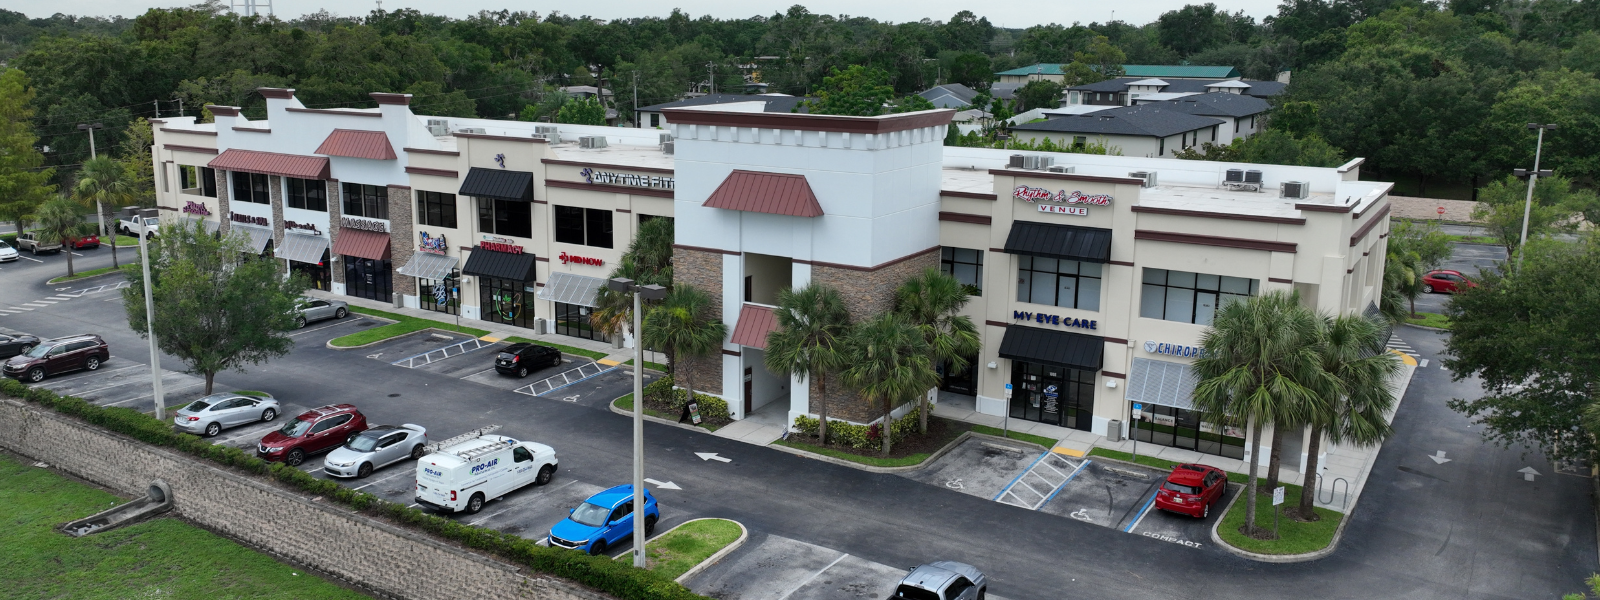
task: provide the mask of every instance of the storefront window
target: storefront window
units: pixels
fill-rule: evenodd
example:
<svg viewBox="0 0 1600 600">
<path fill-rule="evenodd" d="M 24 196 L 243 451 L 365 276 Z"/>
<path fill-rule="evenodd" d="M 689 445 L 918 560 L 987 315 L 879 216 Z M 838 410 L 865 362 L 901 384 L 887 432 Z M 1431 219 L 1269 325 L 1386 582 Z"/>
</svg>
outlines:
<svg viewBox="0 0 1600 600">
<path fill-rule="evenodd" d="M 981 296 L 982 284 L 983 250 L 946 247 L 942 248 L 941 269 L 944 274 L 952 276 L 964 285 L 968 294 L 974 296 Z"/>
<path fill-rule="evenodd" d="M 301 262 L 292 260 L 288 261 L 290 272 L 305 275 L 314 289 L 327 291 L 331 289 L 331 271 L 328 265 L 330 254 L 329 250 L 324 250 L 320 260 L 314 264 Z"/>
<path fill-rule="evenodd" d="M 531 202 L 501 200 L 481 197 L 477 199 L 479 210 L 479 229 L 484 233 L 514 237 L 530 238 L 532 233 Z"/>
<path fill-rule="evenodd" d="M 1257 295 L 1259 291 L 1259 280 L 1148 268 L 1144 268 L 1140 310 L 1140 317 L 1211 326 L 1216 309 L 1229 302 Z"/>
<path fill-rule="evenodd" d="M 424 191 L 416 191 L 417 203 L 416 215 L 419 223 L 423 225 L 450 228 L 457 228 L 456 198 L 454 194 Z"/>
<path fill-rule="evenodd" d="M 590 209 L 566 206 L 554 206 L 555 222 L 555 242 L 604 248 L 613 248 L 613 211 L 602 209 Z"/>
<path fill-rule="evenodd" d="M 1233 423 L 1215 424 L 1202 420 L 1200 412 L 1165 406 L 1143 404 L 1141 420 L 1134 422 L 1133 437 L 1141 442 L 1192 450 L 1202 453 L 1238 459 L 1244 459 L 1245 442 L 1243 428 Z"/>
<path fill-rule="evenodd" d="M 1098 312 L 1101 293 L 1102 264 L 1097 263 L 1028 256 L 1018 256 L 1018 301 Z"/>
<path fill-rule="evenodd" d="M 342 206 L 343 214 L 347 216 L 363 217 L 388 220 L 387 205 L 387 191 L 385 187 L 355 183 L 342 183 L 343 201 Z"/>
<path fill-rule="evenodd" d="M 459 315 L 460 300 L 459 295 L 459 275 L 453 271 L 442 280 L 418 279 L 420 292 L 419 303 L 422 309 L 454 315 Z"/>
<path fill-rule="evenodd" d="M 263 204 L 270 204 L 269 180 L 267 175 L 262 174 L 239 172 L 232 172 L 233 196 L 230 201 L 249 202 Z"/>
<path fill-rule="evenodd" d="M 523 327 L 528 327 L 534 320 L 535 292 L 530 288 L 534 283 L 486 277 L 479 277 L 480 303 L 480 312 L 483 320 Z"/>
<path fill-rule="evenodd" d="M 295 178 L 285 178 L 287 191 L 286 202 L 290 208 L 302 209 L 323 212 L 327 212 L 326 187 L 323 181 Z"/>
<path fill-rule="evenodd" d="M 1010 417 L 1087 431 L 1092 428 L 1095 371 L 1031 363 L 1013 360 L 1012 382 L 1014 390 L 1010 408 Z"/>
<path fill-rule="evenodd" d="M 344 255 L 341 259 L 344 265 L 346 290 L 347 295 L 387 302 L 392 300 L 392 266 L 390 260 L 376 260 Z"/>
<path fill-rule="evenodd" d="M 555 330 L 557 334 L 594 340 L 604 340 L 604 334 L 595 330 L 589 319 L 590 308 L 577 305 L 557 302 L 555 306 L 556 313 L 555 320 Z"/>
</svg>

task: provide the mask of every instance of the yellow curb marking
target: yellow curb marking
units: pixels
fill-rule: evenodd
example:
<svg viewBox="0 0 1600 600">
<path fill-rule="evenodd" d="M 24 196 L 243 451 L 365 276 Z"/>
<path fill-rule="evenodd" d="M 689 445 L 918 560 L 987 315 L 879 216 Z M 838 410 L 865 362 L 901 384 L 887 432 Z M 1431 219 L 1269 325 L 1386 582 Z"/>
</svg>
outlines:
<svg viewBox="0 0 1600 600">
<path fill-rule="evenodd" d="M 1086 453 L 1082 451 L 1065 447 L 1057 446 L 1050 451 L 1072 457 L 1083 457 Z"/>
<path fill-rule="evenodd" d="M 1389 349 L 1390 352 L 1399 356 L 1404 363 L 1410 366 L 1418 366 L 1418 363 L 1416 359 L 1395 349 Z"/>
<path fill-rule="evenodd" d="M 501 338 L 490 337 L 486 335 L 479 338 L 482 341 L 491 343 L 495 343 L 501 341 Z"/>
<path fill-rule="evenodd" d="M 596 361 L 596 362 L 602 365 L 609 366 L 616 366 L 621 364 L 620 362 L 612 360 L 606 359 L 600 359 Z"/>
</svg>

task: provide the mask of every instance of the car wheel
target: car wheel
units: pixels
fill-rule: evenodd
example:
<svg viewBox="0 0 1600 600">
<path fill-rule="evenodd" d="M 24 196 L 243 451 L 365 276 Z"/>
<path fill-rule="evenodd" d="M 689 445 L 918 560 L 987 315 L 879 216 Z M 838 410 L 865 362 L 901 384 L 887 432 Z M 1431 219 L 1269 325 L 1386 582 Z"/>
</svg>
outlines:
<svg viewBox="0 0 1600 600">
<path fill-rule="evenodd" d="M 645 518 L 645 533 L 646 537 L 652 536 L 658 520 L 658 516 L 652 515 Z"/>
<path fill-rule="evenodd" d="M 528 369 L 525 367 L 520 367 L 517 372 L 518 378 L 525 378 L 529 373 Z"/>
<path fill-rule="evenodd" d="M 469 500 L 463 512 L 467 514 L 475 514 L 481 511 L 485 502 L 483 494 L 479 493 L 475 493 Z"/>
<path fill-rule="evenodd" d="M 562 363 L 562 358 L 559 354 L 552 358 L 551 367 L 559 367 Z"/>
<path fill-rule="evenodd" d="M 425 446 L 420 444 L 414 446 L 410 454 L 411 459 L 418 459 L 422 458 L 425 454 Z"/>
<path fill-rule="evenodd" d="M 545 485 L 552 479 L 555 469 L 552 465 L 544 465 L 538 473 L 535 482 L 538 485 Z"/>
<path fill-rule="evenodd" d="M 986 600 L 986 588 L 984 589 L 980 589 L 977 595 L 977 600 Z"/>
<path fill-rule="evenodd" d="M 344 308 L 340 308 L 336 310 L 335 315 L 334 315 L 336 319 L 343 319 L 348 315 L 348 311 Z"/>
<path fill-rule="evenodd" d="M 34 245 L 30 250 L 35 257 L 39 254 L 37 245 Z"/>
<path fill-rule="evenodd" d="M 608 548 L 606 542 L 602 539 L 594 542 L 590 547 L 589 554 L 593 556 L 598 556 L 604 554 Z"/>
<path fill-rule="evenodd" d="M 261 421 L 268 422 L 274 420 L 277 415 L 277 410 L 270 408 L 266 408 L 263 412 L 261 416 Z"/>
<path fill-rule="evenodd" d="M 294 323 L 296 329 L 304 328 L 307 322 L 304 316 L 300 316 L 302 317 L 297 317 Z"/>
<path fill-rule="evenodd" d="M 297 467 L 305 461 L 305 453 L 302 449 L 296 448 L 293 449 L 286 455 L 285 460 L 286 464 L 293 467 Z"/>
<path fill-rule="evenodd" d="M 85 364 L 85 368 L 90 371 L 97 370 L 101 365 L 101 359 L 98 357 L 91 357 L 87 359 Z"/>
<path fill-rule="evenodd" d="M 42 381 L 45 377 L 44 369 L 36 367 L 28 372 L 28 379 L 32 382 L 36 383 Z"/>
<path fill-rule="evenodd" d="M 1422 292 L 1425 294 L 1430 294 L 1434 293 L 1434 288 L 1430 285 L 1425 284 L 1422 288 Z"/>
<path fill-rule="evenodd" d="M 221 427 L 219 423 L 213 422 L 208 424 L 204 431 L 204 437 L 214 437 L 220 433 Z"/>
<path fill-rule="evenodd" d="M 369 463 L 364 462 L 359 467 L 356 474 L 356 478 L 363 479 L 369 476 L 373 470 L 373 466 Z"/>
</svg>

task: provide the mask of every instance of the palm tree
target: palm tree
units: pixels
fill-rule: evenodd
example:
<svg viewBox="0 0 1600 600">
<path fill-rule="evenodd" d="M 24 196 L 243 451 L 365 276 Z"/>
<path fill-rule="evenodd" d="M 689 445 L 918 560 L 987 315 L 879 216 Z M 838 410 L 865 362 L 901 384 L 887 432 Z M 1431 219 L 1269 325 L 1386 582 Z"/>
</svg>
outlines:
<svg viewBox="0 0 1600 600">
<path fill-rule="evenodd" d="M 1212 327 L 1203 332 L 1200 343 L 1204 353 L 1193 364 L 1199 380 L 1194 391 L 1194 406 L 1212 422 L 1224 422 L 1230 418 L 1242 420 L 1250 426 L 1251 459 L 1246 498 L 1247 518 L 1245 534 L 1260 538 L 1268 534 L 1255 526 L 1262 428 L 1270 421 L 1276 426 L 1308 420 L 1302 412 L 1318 400 L 1318 393 L 1303 382 L 1316 380 L 1316 358 L 1315 347 L 1317 320 L 1312 312 L 1300 305 L 1296 296 L 1281 291 L 1267 294 L 1229 303 L 1217 310 Z"/>
<path fill-rule="evenodd" d="M 970 365 L 966 357 L 977 353 L 981 343 L 977 330 L 969 317 L 958 314 L 970 298 L 964 285 L 954 278 L 935 268 L 929 268 L 904 282 L 898 289 L 896 296 L 896 310 L 907 318 L 922 334 L 929 346 L 931 362 L 936 365 L 948 362 L 952 373 L 958 373 Z M 927 394 L 923 393 L 919 400 L 919 431 L 926 434 L 928 414 Z"/>
<path fill-rule="evenodd" d="M 827 445 L 827 374 L 843 367 L 846 361 L 845 337 L 849 332 L 849 314 L 838 291 L 823 284 L 814 283 L 798 290 L 788 289 L 780 290 L 775 311 L 779 328 L 768 336 L 765 357 L 766 368 L 775 373 L 788 373 L 806 382 L 816 380 L 818 387 L 819 440 L 822 445 Z"/>
<path fill-rule="evenodd" d="M 672 289 L 672 266 L 673 220 L 666 218 L 657 218 L 641 223 L 637 234 L 620 260 L 618 267 L 613 270 L 607 279 L 627 278 L 641 285 L 659 285 Z M 598 330 L 609 335 L 619 335 L 632 321 L 632 299 L 630 294 L 614 291 L 606 286 L 600 286 L 596 299 L 596 305 L 590 313 L 591 324 Z"/>
<path fill-rule="evenodd" d="M 85 162 L 80 172 L 80 176 L 74 191 L 81 201 L 99 207 L 98 212 L 102 218 L 108 217 L 110 211 L 125 205 L 132 199 L 135 186 L 128 178 L 126 170 L 122 164 L 109 157 L 91 159 Z M 118 266 L 116 238 L 113 234 L 111 245 L 114 267 Z M 102 230 L 101 235 L 107 234 Z"/>
<path fill-rule="evenodd" d="M 68 277 L 74 274 L 72 245 L 74 240 L 88 234 L 93 230 L 93 226 L 82 221 L 83 206 L 64 197 L 59 197 L 42 204 L 37 213 L 40 240 L 58 240 L 65 245 L 63 249 L 67 257 Z"/>
<path fill-rule="evenodd" d="M 642 343 L 664 350 L 675 374 L 677 361 L 684 358 L 703 357 L 719 350 L 728 333 L 726 325 L 712 314 L 714 305 L 712 297 L 694 286 L 683 285 L 669 293 L 662 303 L 646 313 L 643 325 Z M 687 392 L 689 401 L 693 401 L 692 369 L 682 372 L 682 383 Z"/>
<path fill-rule="evenodd" d="M 1409 311 L 1406 316 L 1416 317 L 1415 300 L 1423 291 L 1425 284 L 1422 278 L 1427 271 L 1419 254 L 1413 251 L 1387 253 L 1384 276 L 1386 287 L 1391 287 L 1396 294 L 1409 302 Z"/>
<path fill-rule="evenodd" d="M 890 414 L 894 406 L 923 394 L 938 381 L 933 367 L 928 344 L 919 329 L 902 315 L 890 311 L 854 326 L 848 337 L 849 365 L 841 374 L 846 384 L 862 393 L 870 401 L 880 401 L 884 407 L 881 429 L 884 457 L 891 452 L 893 422 Z"/>
<path fill-rule="evenodd" d="M 1319 406 L 1327 407 L 1313 415 L 1308 452 L 1308 460 L 1298 511 L 1300 520 L 1313 521 L 1320 519 L 1313 507 L 1321 439 L 1325 432 L 1330 442 L 1366 447 L 1380 444 L 1394 432 L 1385 417 L 1394 406 L 1395 398 L 1388 381 L 1402 366 L 1395 355 L 1385 350 L 1385 325 L 1360 315 L 1351 314 L 1334 317 L 1324 317 L 1318 331 L 1316 350 L 1320 369 L 1335 385 L 1323 391 L 1328 395 Z"/>
</svg>

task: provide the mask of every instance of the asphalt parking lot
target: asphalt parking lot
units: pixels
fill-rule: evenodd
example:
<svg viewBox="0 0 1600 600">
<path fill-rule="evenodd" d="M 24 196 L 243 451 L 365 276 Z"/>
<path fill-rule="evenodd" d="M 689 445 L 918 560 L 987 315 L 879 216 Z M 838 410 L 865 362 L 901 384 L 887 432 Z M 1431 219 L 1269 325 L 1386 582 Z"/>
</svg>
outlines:
<svg viewBox="0 0 1600 600">
<path fill-rule="evenodd" d="M 781 536 L 752 532 L 745 544 L 718 563 L 685 582 L 687 587 L 700 594 L 722 600 L 782 599 L 787 600 L 876 600 L 891 597 L 898 582 L 916 565 L 890 566 L 856 556 Z M 985 597 L 1000 600 L 1004 598 L 990 593 Z M 984 565 L 974 565 L 983 571 Z"/>
<path fill-rule="evenodd" d="M 970 436 L 959 445 L 923 469 L 901 474 L 910 479 L 987 499 L 993 500 L 1040 458 L 1042 451 L 1035 446 L 1026 446 Z"/>
</svg>

